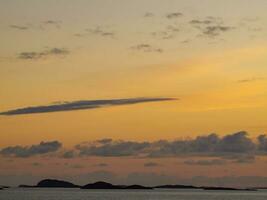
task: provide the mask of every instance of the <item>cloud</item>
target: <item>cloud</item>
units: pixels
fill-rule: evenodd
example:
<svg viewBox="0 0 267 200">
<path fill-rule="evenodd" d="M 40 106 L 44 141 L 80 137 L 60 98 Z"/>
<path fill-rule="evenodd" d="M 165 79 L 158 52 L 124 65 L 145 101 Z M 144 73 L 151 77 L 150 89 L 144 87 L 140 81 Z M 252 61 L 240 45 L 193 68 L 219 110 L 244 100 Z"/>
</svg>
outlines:
<svg viewBox="0 0 267 200">
<path fill-rule="evenodd" d="M 76 157 L 75 156 L 75 152 L 72 150 L 68 151 L 67 151 L 62 154 L 62 158 L 69 159 Z"/>
<path fill-rule="evenodd" d="M 266 152 L 267 154 L 267 136 L 265 135 L 260 135 L 259 137 L 258 135 L 258 140 L 259 144 L 258 149 L 259 151 Z"/>
<path fill-rule="evenodd" d="M 232 28 L 234 27 L 219 25 L 212 25 L 214 26 L 209 26 L 205 27 L 202 33 L 207 36 L 212 37 L 218 36 L 219 35 L 224 32 L 227 32 L 235 28 Z"/>
<path fill-rule="evenodd" d="M 184 15 L 180 12 L 174 12 L 172 13 L 168 13 L 166 16 L 166 18 L 170 19 L 174 19 L 182 17 Z"/>
<path fill-rule="evenodd" d="M 106 37 L 114 38 L 116 34 L 115 33 L 114 31 L 107 30 L 107 28 L 101 26 L 97 26 L 97 27 L 85 29 L 86 33 L 84 34 L 79 34 L 81 35 L 85 35 L 87 34 L 99 36 Z"/>
<path fill-rule="evenodd" d="M 51 20 L 47 20 L 42 23 L 45 25 L 51 25 L 56 27 L 57 28 L 61 28 L 62 21 L 61 23 L 61 21 Z"/>
<path fill-rule="evenodd" d="M 214 159 L 210 160 L 188 160 L 184 161 L 184 164 L 189 165 L 198 165 L 207 166 L 222 165 L 226 164 L 228 163 L 224 160 L 220 159 Z"/>
<path fill-rule="evenodd" d="M 145 148 L 149 147 L 149 143 L 147 142 L 142 142 L 122 141 L 113 141 L 112 143 L 108 143 L 106 144 L 94 142 L 94 143 L 85 144 L 77 145 L 76 148 L 80 153 L 78 153 L 82 156 L 91 156 L 112 157 L 118 157 L 139 155 Z"/>
<path fill-rule="evenodd" d="M 151 33 L 152 36 L 157 38 L 160 39 L 170 39 L 175 38 L 180 31 L 180 29 L 176 24 L 174 25 L 170 25 L 166 26 L 164 30 L 160 31 L 155 31 Z"/>
<path fill-rule="evenodd" d="M 69 51 L 67 49 L 61 48 L 51 48 L 51 49 L 39 52 L 33 52 L 35 51 L 29 52 L 23 52 L 19 53 L 18 57 L 17 57 L 18 59 L 29 60 L 35 60 L 48 57 L 49 56 L 61 56 L 69 54 Z"/>
<path fill-rule="evenodd" d="M 164 50 L 160 48 L 156 48 L 149 44 L 145 44 L 146 43 L 142 44 L 139 44 L 135 46 L 130 47 L 131 50 L 139 51 L 149 53 L 153 52 L 156 53 L 162 53 L 163 51 Z"/>
<path fill-rule="evenodd" d="M 214 17 L 207 17 L 204 19 L 194 19 L 189 22 L 191 25 L 201 31 L 201 35 L 207 36 L 211 38 L 214 38 L 221 35 L 221 34 L 229 31 L 235 29 L 235 27 L 226 25 L 224 25 L 224 23 L 223 19 Z"/>
<path fill-rule="evenodd" d="M 50 142 L 41 142 L 40 144 L 29 146 L 12 146 L 4 148 L 0 151 L 0 154 L 5 156 L 24 157 L 29 157 L 37 155 L 42 155 L 44 154 L 58 151 L 62 146 L 62 145 L 60 142 L 56 141 L 52 141 Z"/>
<path fill-rule="evenodd" d="M 97 143 L 103 144 L 107 144 L 112 142 L 112 139 L 110 138 L 104 138 L 106 139 L 97 140 Z"/>
<path fill-rule="evenodd" d="M 146 18 L 154 17 L 156 15 L 154 13 L 150 12 L 146 12 L 144 15 L 145 19 Z"/>
<path fill-rule="evenodd" d="M 165 101 L 178 100 L 174 98 L 130 98 L 128 99 L 118 99 L 96 100 L 84 100 L 69 102 L 64 102 L 56 104 L 49 105 L 43 106 L 28 107 L 15 109 L 0 113 L 0 115 L 18 115 L 27 114 L 42 113 L 55 112 L 70 111 L 74 110 L 91 109 L 101 108 L 111 106 L 124 105 L 128 105 L 141 103 Z"/>
<path fill-rule="evenodd" d="M 199 136 L 193 139 L 168 141 L 166 140 L 161 140 L 153 142 L 145 141 L 144 142 L 130 141 L 119 140 L 119 141 L 110 140 L 106 143 L 95 141 L 80 144 L 75 147 L 76 151 L 78 151 L 78 155 L 83 156 L 113 157 L 131 156 L 136 157 L 187 157 L 194 156 L 213 157 L 217 157 L 238 162 L 245 162 L 245 160 L 254 161 L 251 156 L 263 154 L 261 152 L 267 152 L 267 139 L 265 135 L 259 136 L 259 142 L 255 142 L 247 136 L 245 131 L 231 134 L 220 137 L 216 134 L 212 134 L 205 136 Z M 218 163 L 218 160 L 207 161 L 209 162 Z M 208 163 L 205 161 L 201 161 L 197 163 Z"/>
<path fill-rule="evenodd" d="M 242 131 L 234 134 L 227 135 L 221 138 L 215 134 L 211 134 L 207 136 L 199 136 L 194 139 L 188 140 L 178 140 L 171 142 L 166 141 L 162 141 L 158 148 L 150 153 L 150 156 L 155 157 L 170 156 L 174 156 L 188 154 L 203 155 L 214 155 L 219 156 L 227 154 L 234 154 L 232 153 L 240 154 L 254 151 L 256 146 L 251 139 L 248 138 L 246 132 Z"/>
<path fill-rule="evenodd" d="M 148 163 L 144 163 L 144 167 L 156 167 L 161 166 L 157 163 L 153 162 L 146 162 Z"/>
<path fill-rule="evenodd" d="M 216 134 L 211 134 L 197 137 L 192 139 L 167 141 L 168 140 L 148 141 L 137 141 L 119 140 L 105 139 L 80 143 L 76 145 L 71 149 L 59 152 L 56 155 L 61 158 L 71 158 L 92 156 L 101 157 L 124 157 L 147 158 L 162 158 L 167 157 L 178 158 L 201 157 L 207 159 L 191 160 L 186 160 L 184 164 L 195 165 L 213 165 L 226 164 L 224 161 L 228 163 L 251 163 L 255 161 L 257 156 L 263 156 L 267 155 L 267 135 L 259 135 L 257 141 L 251 139 L 245 131 L 235 133 L 226 135 L 221 137 Z M 61 143 L 57 141 L 51 142 L 42 142 L 38 145 L 33 145 L 28 147 L 16 146 L 3 148 L 0 152 L 1 155 L 19 157 L 27 157 L 35 155 L 39 155 L 51 152 L 55 152 L 61 148 Z M 158 164 L 154 162 L 146 162 L 143 166 L 148 167 L 156 166 Z"/>
<path fill-rule="evenodd" d="M 253 77 L 255 78 L 250 78 L 238 80 L 237 82 L 240 83 L 246 83 L 258 81 L 266 80 L 266 78 L 262 77 Z"/>
<path fill-rule="evenodd" d="M 196 20 L 191 20 L 190 23 L 194 25 L 204 25 L 202 24 L 207 25 L 212 24 L 214 21 L 210 19 L 200 20 L 194 19 Z"/>
<path fill-rule="evenodd" d="M 9 27 L 14 29 L 21 30 L 27 30 L 30 28 L 27 26 L 14 25 L 10 25 Z"/>
</svg>

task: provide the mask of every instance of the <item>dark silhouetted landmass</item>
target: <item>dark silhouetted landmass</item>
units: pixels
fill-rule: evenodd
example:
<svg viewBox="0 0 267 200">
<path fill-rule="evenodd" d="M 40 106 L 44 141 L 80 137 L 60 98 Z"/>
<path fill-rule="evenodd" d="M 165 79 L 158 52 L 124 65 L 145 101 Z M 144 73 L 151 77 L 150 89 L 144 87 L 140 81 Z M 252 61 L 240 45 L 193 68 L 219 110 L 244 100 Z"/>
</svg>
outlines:
<svg viewBox="0 0 267 200">
<path fill-rule="evenodd" d="M 18 187 L 29 188 L 71 188 L 90 189 L 94 190 L 98 189 L 113 190 L 113 189 L 118 190 L 116 189 L 125 190 L 136 190 L 167 189 L 193 189 L 208 190 L 212 190 L 216 191 L 220 190 L 229 191 L 257 191 L 257 189 L 267 189 L 266 187 L 256 188 L 245 188 L 245 189 L 226 187 L 205 187 L 207 186 L 198 187 L 190 185 L 161 185 L 153 187 L 148 187 L 140 185 L 113 185 L 113 184 L 101 181 L 93 183 L 90 183 L 83 186 L 76 185 L 72 183 L 66 181 L 51 179 L 44 179 L 39 182 L 36 186 L 26 185 L 21 185 Z M 3 186 L 0 186 L 0 189 L 3 189 Z"/>
<path fill-rule="evenodd" d="M 255 189 L 251 188 L 239 189 L 241 188 L 236 188 L 222 187 L 199 187 L 202 188 L 204 190 L 221 190 L 236 191 L 258 191 Z"/>
<path fill-rule="evenodd" d="M 147 187 L 139 185 L 129 185 L 131 186 L 127 186 L 122 189 L 138 189 L 142 190 L 147 189 L 154 189 L 151 187 Z"/>
<path fill-rule="evenodd" d="M 109 183 L 103 182 L 97 182 L 95 183 L 88 184 L 86 185 L 81 187 L 81 189 L 152 189 L 151 187 L 147 187 L 139 185 L 132 185 L 128 186 L 120 185 L 114 185 Z"/>
<path fill-rule="evenodd" d="M 55 187 L 70 188 L 79 188 L 80 186 L 74 184 L 69 182 L 65 181 L 50 179 L 46 179 L 41 181 L 37 184 L 37 187 Z"/>
<path fill-rule="evenodd" d="M 35 187 L 40 188 L 80 188 L 80 186 L 74 184 L 66 181 L 51 179 L 47 179 L 40 181 L 36 186 L 24 185 L 20 185 L 19 187 L 27 188 L 31 188 Z"/>
<path fill-rule="evenodd" d="M 164 189 L 199 189 L 199 188 L 194 186 L 188 185 L 164 185 L 160 186 L 156 186 L 153 188 Z"/>
<path fill-rule="evenodd" d="M 121 186 L 112 185 L 112 184 L 104 182 L 99 181 L 99 182 L 87 184 L 87 185 L 81 187 L 81 189 L 121 189 Z"/>
</svg>

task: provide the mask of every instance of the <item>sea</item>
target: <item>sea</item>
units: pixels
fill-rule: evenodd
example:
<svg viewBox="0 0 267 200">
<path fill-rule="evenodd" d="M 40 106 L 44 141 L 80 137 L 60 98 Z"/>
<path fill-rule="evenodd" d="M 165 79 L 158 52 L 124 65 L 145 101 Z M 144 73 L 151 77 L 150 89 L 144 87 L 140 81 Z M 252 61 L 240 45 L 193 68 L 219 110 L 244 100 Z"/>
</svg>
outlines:
<svg viewBox="0 0 267 200">
<path fill-rule="evenodd" d="M 213 191 L 195 190 L 167 189 L 145 190 L 91 190 L 71 189 L 67 189 L 29 188 L 8 188 L 10 189 L 0 190 L 0 200 L 267 200 L 267 190 L 251 191 Z"/>
</svg>

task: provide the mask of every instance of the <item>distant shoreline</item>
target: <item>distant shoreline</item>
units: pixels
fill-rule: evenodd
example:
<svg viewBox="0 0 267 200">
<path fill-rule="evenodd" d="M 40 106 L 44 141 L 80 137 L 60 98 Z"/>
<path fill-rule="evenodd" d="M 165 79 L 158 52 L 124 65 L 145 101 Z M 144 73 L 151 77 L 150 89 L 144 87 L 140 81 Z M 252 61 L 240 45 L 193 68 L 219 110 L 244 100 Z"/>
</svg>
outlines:
<svg viewBox="0 0 267 200">
<path fill-rule="evenodd" d="M 199 186 L 185 185 L 161 185 L 150 187 L 139 185 L 114 185 L 110 183 L 106 182 L 100 181 L 94 183 L 90 183 L 82 186 L 80 185 L 73 184 L 73 183 L 61 180 L 51 179 L 44 179 L 37 183 L 37 185 L 20 185 L 17 187 L 22 188 L 79 188 L 85 190 L 99 190 L 103 189 L 108 190 L 143 190 L 164 189 L 196 189 L 200 190 L 221 191 L 256 191 L 259 189 L 266 189 L 265 187 L 261 187 L 257 188 L 258 187 L 244 188 L 222 187 L 211 187 L 203 186 L 197 187 Z"/>
</svg>

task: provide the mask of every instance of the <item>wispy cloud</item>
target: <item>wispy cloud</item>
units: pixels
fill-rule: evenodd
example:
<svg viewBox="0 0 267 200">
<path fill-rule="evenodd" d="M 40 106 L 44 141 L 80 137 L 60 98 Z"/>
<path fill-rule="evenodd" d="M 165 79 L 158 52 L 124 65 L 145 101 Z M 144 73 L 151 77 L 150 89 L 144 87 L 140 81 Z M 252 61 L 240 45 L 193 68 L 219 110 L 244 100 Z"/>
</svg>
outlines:
<svg viewBox="0 0 267 200">
<path fill-rule="evenodd" d="M 11 28 L 19 30 L 27 30 L 30 28 L 27 26 L 14 25 L 10 25 L 10 29 Z"/>
<path fill-rule="evenodd" d="M 34 106 L 22 108 L 11 110 L 5 112 L 1 112 L 0 115 L 15 115 L 30 114 L 39 113 L 58 112 L 75 110 L 90 109 L 102 108 L 104 107 L 122 105 L 128 105 L 141 103 L 165 101 L 178 100 L 174 98 L 130 98 L 128 99 L 118 99 L 96 100 L 84 100 L 69 102 L 65 102 L 57 104 L 48 105 L 42 106 Z"/>
<path fill-rule="evenodd" d="M 166 16 L 166 18 L 170 19 L 174 19 L 182 17 L 184 15 L 180 12 L 174 12 L 172 13 L 168 13 Z"/>
<path fill-rule="evenodd" d="M 42 24 L 48 26 L 48 25 L 51 26 L 55 26 L 57 28 L 61 28 L 62 21 L 61 23 L 61 21 L 53 20 L 45 20 L 47 21 L 43 21 Z"/>
<path fill-rule="evenodd" d="M 164 28 L 163 30 L 159 31 L 155 31 L 151 33 L 152 36 L 159 39 L 172 39 L 176 37 L 177 35 L 181 30 L 181 28 L 176 24 L 172 24 L 174 25 L 169 25 Z"/>
<path fill-rule="evenodd" d="M 219 25 L 212 25 L 214 26 L 209 26 L 205 27 L 202 33 L 207 36 L 212 37 L 214 37 L 220 35 L 222 33 L 227 32 L 233 29 L 234 29 L 234 27 Z"/>
<path fill-rule="evenodd" d="M 162 53 L 163 51 L 163 49 L 161 48 L 153 47 L 152 45 L 148 44 L 143 43 L 145 44 L 140 44 L 130 47 L 131 50 L 144 52 L 149 53 L 153 53 L 151 52 L 158 53 Z"/>
<path fill-rule="evenodd" d="M 241 79 L 237 81 L 240 83 L 246 83 L 258 81 L 266 80 L 266 78 L 262 77 L 252 77 L 254 78 Z"/>
<path fill-rule="evenodd" d="M 144 15 L 145 19 L 146 18 L 154 17 L 156 15 L 154 13 L 150 12 L 146 12 Z"/>
<path fill-rule="evenodd" d="M 48 57 L 49 56 L 62 56 L 66 55 L 70 53 L 69 50 L 68 50 L 64 48 L 51 48 L 51 49 L 38 52 L 34 51 L 24 52 L 18 53 L 20 54 L 16 57 L 19 59 L 28 60 L 35 60 Z"/>
<path fill-rule="evenodd" d="M 115 31 L 110 30 L 108 27 L 100 26 L 95 26 L 97 27 L 89 28 L 85 29 L 84 32 L 80 33 L 77 33 L 73 35 L 77 37 L 94 36 L 98 36 L 103 37 L 112 38 L 114 39 L 116 35 Z"/>
<path fill-rule="evenodd" d="M 210 16 L 211 17 L 207 17 L 204 19 L 194 19 L 189 22 L 191 25 L 201 31 L 201 35 L 206 36 L 211 38 L 215 38 L 216 36 L 220 36 L 221 34 L 229 31 L 235 29 L 235 27 L 233 26 L 225 25 L 224 20 L 221 18 L 212 17 Z"/>
<path fill-rule="evenodd" d="M 12 23 L 9 27 L 13 29 L 22 30 L 47 30 L 49 28 L 57 28 L 57 29 L 61 28 L 62 22 L 63 21 L 55 20 L 44 20 L 46 21 L 42 21 L 37 23 L 27 23 L 23 25 L 13 24 Z"/>
</svg>

